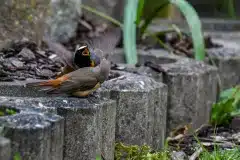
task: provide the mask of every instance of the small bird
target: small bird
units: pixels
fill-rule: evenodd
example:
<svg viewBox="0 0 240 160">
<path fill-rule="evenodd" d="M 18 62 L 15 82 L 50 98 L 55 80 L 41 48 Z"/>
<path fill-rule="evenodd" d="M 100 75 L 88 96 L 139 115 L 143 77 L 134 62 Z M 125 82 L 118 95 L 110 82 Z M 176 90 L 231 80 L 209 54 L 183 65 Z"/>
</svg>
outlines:
<svg viewBox="0 0 240 160">
<path fill-rule="evenodd" d="M 62 45 L 59 43 L 54 42 L 52 41 L 48 38 L 44 37 L 43 41 L 49 46 L 50 50 L 54 51 L 58 56 L 64 64 L 64 67 L 60 70 L 62 70 L 60 74 L 57 76 L 61 76 L 63 75 L 71 72 L 80 68 L 87 67 L 94 67 L 100 64 L 100 57 L 96 55 L 94 54 L 96 53 L 90 53 L 90 52 L 87 45 L 86 47 L 85 45 L 80 47 L 73 53 L 68 50 Z"/>
<path fill-rule="evenodd" d="M 100 64 L 100 57 L 107 56 L 101 54 L 110 54 L 116 46 L 119 40 L 121 35 L 121 31 L 120 28 L 109 28 L 103 35 L 89 39 L 85 43 L 89 45 L 84 45 L 80 47 L 73 53 L 69 51 L 62 45 L 58 43 L 52 42 L 46 35 L 43 40 L 49 47 L 51 51 L 52 49 L 61 59 L 65 65 L 62 69 L 60 76 L 81 68 L 86 67 L 94 67 Z M 98 52 L 100 51 L 101 53 Z"/>
<path fill-rule="evenodd" d="M 98 89 L 105 80 L 107 80 L 110 72 L 110 63 L 107 59 L 103 58 L 98 66 L 94 67 L 88 67 L 80 68 L 74 71 L 64 75 L 56 79 L 39 82 L 29 83 L 25 85 L 28 87 L 38 87 L 43 88 L 40 90 L 44 91 L 49 94 L 60 94 L 62 93 L 67 94 L 78 97 L 85 97 L 89 95 Z"/>
</svg>

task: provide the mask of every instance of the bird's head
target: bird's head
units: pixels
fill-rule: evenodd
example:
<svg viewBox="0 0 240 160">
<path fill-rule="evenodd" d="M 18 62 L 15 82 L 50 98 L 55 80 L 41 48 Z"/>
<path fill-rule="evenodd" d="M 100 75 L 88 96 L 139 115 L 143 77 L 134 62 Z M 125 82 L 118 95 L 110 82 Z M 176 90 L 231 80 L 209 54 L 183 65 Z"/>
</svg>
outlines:
<svg viewBox="0 0 240 160">
<path fill-rule="evenodd" d="M 82 45 L 84 46 L 79 47 L 76 51 L 74 55 L 73 60 L 75 65 L 80 68 L 87 67 L 94 67 L 98 65 L 99 63 L 100 65 L 100 59 L 94 52 L 90 52 L 90 51 L 87 45 Z"/>
</svg>

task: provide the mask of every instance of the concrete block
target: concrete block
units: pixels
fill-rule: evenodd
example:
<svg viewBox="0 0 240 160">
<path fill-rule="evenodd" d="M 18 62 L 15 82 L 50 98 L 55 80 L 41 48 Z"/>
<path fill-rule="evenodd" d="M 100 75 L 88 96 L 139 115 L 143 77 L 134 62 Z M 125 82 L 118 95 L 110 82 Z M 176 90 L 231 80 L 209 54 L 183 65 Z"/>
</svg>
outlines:
<svg viewBox="0 0 240 160">
<path fill-rule="evenodd" d="M 167 86 L 161 83 L 157 82 L 151 78 L 145 76 L 118 71 L 113 71 L 111 75 L 111 79 L 105 82 L 99 90 L 100 94 L 108 98 L 114 99 L 117 103 L 116 116 L 116 141 L 120 141 L 127 144 L 134 144 L 141 145 L 145 143 L 157 149 L 163 146 L 165 136 L 166 124 L 166 117 L 167 95 Z"/>
<path fill-rule="evenodd" d="M 44 112 L 51 112 L 56 113 L 64 118 L 64 141 L 63 160 L 70 160 L 74 159 L 78 160 L 91 159 L 95 159 L 97 154 L 103 153 L 104 156 L 109 160 L 113 158 L 115 133 L 115 117 L 116 101 L 110 100 L 103 98 L 97 98 L 91 97 L 86 99 L 82 98 L 56 97 L 55 98 L 49 97 L 34 98 L 26 97 L 0 97 L 0 102 L 14 104 L 18 107 L 31 104 L 31 110 L 37 111 L 42 113 L 49 114 Z M 58 132 L 56 130 L 60 130 L 59 126 L 51 126 L 56 129 L 52 134 L 52 135 Z M 60 147 L 59 139 L 55 137 L 57 139 L 52 139 L 52 141 L 58 143 Z M 56 150 L 57 146 L 56 144 L 55 147 L 51 150 Z"/>
<path fill-rule="evenodd" d="M 12 156 L 17 153 L 20 154 L 22 159 L 37 160 L 50 160 L 51 158 L 50 153 L 51 155 L 50 147 L 51 149 L 51 132 L 50 125 L 51 125 L 44 117 L 44 115 L 41 115 L 37 113 L 23 112 L 10 116 L 4 116 L 0 117 L 0 122 L 4 125 L 4 129 L 3 130 L 5 134 L 4 136 L 10 139 L 11 141 L 12 152 Z"/>
<path fill-rule="evenodd" d="M 220 77 L 220 81 L 221 89 L 227 89 L 235 86 L 239 84 L 240 84 L 240 46 L 239 48 L 240 40 L 238 43 L 236 42 L 220 39 L 214 39 L 214 42 L 223 45 L 223 47 L 219 48 L 217 48 L 207 49 L 207 53 L 211 57 L 206 60 L 206 62 L 217 66 L 218 68 L 218 73 Z"/>
<path fill-rule="evenodd" d="M 207 65 L 202 62 L 198 62 L 192 59 L 190 59 L 173 55 L 163 50 L 153 50 L 145 51 L 139 50 L 138 55 L 139 63 L 143 64 L 148 61 L 152 62 L 160 66 L 163 71 L 163 81 L 168 87 L 167 127 L 168 133 L 177 126 L 192 123 L 192 127 L 195 128 L 199 127 L 202 124 L 208 122 L 210 114 L 211 106 L 215 101 L 217 96 L 217 68 L 212 66 Z M 120 50 L 111 57 L 112 61 L 124 63 L 124 58 L 123 51 Z"/>
<path fill-rule="evenodd" d="M 1 136 L 0 139 L 0 159 L 3 160 L 10 160 L 11 156 L 11 144 L 10 140 L 6 138 Z"/>
<path fill-rule="evenodd" d="M 234 86 L 240 83 L 240 74 L 239 70 L 240 60 L 240 20 L 213 19 L 215 18 L 204 18 L 201 19 L 203 27 L 204 33 L 211 36 L 214 43 L 220 44 L 224 47 L 218 48 L 205 49 L 213 60 L 218 68 L 219 73 L 221 82 L 221 89 L 226 89 Z M 152 32 L 158 31 L 164 28 L 167 28 L 170 23 L 174 23 L 183 29 L 187 29 L 187 22 L 178 21 L 174 20 L 175 21 L 157 19 L 149 28 Z M 208 59 L 205 61 L 209 64 L 213 63 Z M 161 24 L 161 27 L 158 25 Z M 155 43 L 156 41 L 152 42 Z"/>
</svg>

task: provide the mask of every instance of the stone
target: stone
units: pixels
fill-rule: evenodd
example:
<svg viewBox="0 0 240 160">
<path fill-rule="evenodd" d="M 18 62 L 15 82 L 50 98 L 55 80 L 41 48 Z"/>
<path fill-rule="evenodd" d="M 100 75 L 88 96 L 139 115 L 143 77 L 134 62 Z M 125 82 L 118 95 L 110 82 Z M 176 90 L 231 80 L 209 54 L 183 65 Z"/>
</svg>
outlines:
<svg viewBox="0 0 240 160">
<path fill-rule="evenodd" d="M 198 128 L 203 124 L 208 123 L 210 117 L 210 113 L 212 104 L 216 101 L 217 93 L 217 68 L 195 60 L 174 55 L 167 52 L 163 50 L 159 49 L 160 50 L 147 50 L 149 51 L 138 50 L 138 56 L 139 64 L 143 64 L 148 61 L 152 62 L 160 66 L 163 71 L 163 81 L 168 87 L 167 128 L 167 133 L 180 125 L 185 125 L 191 123 L 193 128 Z M 124 62 L 123 50 L 119 50 L 109 58 L 115 63 Z"/>
<path fill-rule="evenodd" d="M 0 17 L 1 21 L 0 26 L 0 45 L 6 41 L 10 41 L 17 40 L 25 38 L 32 40 L 39 44 L 41 43 L 41 39 L 44 31 L 45 25 L 45 20 L 47 16 L 49 0 L 35 0 L 34 3 L 27 2 L 23 3 L 21 1 L 7 0 L 2 0 L 0 3 Z"/>
<path fill-rule="evenodd" d="M 116 115 L 116 141 L 119 141 L 128 144 L 140 145 L 147 144 L 156 149 L 163 147 L 165 136 L 166 126 L 167 92 L 167 86 L 161 83 L 156 82 L 155 80 L 146 76 L 134 74 L 129 73 L 120 71 L 113 71 L 110 80 L 104 82 L 101 87 L 98 91 L 102 96 L 116 100 L 117 104 Z"/>
<path fill-rule="evenodd" d="M 114 152 L 115 132 L 115 126 L 116 102 L 105 98 L 100 98 L 96 99 L 95 97 L 83 98 L 57 97 L 46 97 L 47 95 L 44 97 L 39 98 L 33 97 L 0 97 L 0 104 L 10 104 L 17 107 L 22 109 L 24 105 L 25 106 L 30 106 L 30 110 L 40 113 L 53 113 L 58 115 L 64 118 L 64 126 L 55 126 L 55 128 L 53 123 L 51 127 L 57 129 L 53 132 L 52 130 L 52 135 L 57 134 L 60 129 L 64 127 L 64 141 L 63 160 L 81 159 L 95 159 L 97 154 L 99 156 L 101 152 L 108 160 L 113 159 Z M 57 148 L 61 147 L 61 143 L 55 135 L 53 139 L 52 137 L 52 142 L 55 142 L 52 151 L 57 150 Z M 51 122 L 53 120 L 46 119 Z M 58 152 L 60 155 L 61 153 L 59 150 Z M 59 137 L 63 137 L 60 134 Z"/>
<path fill-rule="evenodd" d="M 24 59 L 24 61 L 34 60 L 36 58 L 34 53 L 29 49 L 27 48 L 23 48 L 19 54 L 18 55 Z"/>
<path fill-rule="evenodd" d="M 13 65 L 17 68 L 22 68 L 24 65 L 25 64 L 17 59 L 13 58 L 10 60 Z"/>
<path fill-rule="evenodd" d="M 3 160 L 9 160 L 11 157 L 11 144 L 10 140 L 4 137 L 0 136 L 0 159 Z"/>
<path fill-rule="evenodd" d="M 171 159 L 174 160 L 186 160 L 187 159 L 187 155 L 182 151 L 178 151 L 177 153 L 177 151 L 173 151 L 171 154 Z"/>
<path fill-rule="evenodd" d="M 62 43 L 67 42 L 70 38 L 74 36 L 77 29 L 78 23 L 78 18 L 79 20 L 82 12 L 81 9 L 81 4 L 82 0 L 51 0 L 51 14 L 46 21 L 48 25 L 48 27 L 46 31 L 49 36 L 50 36 L 52 40 L 57 41 Z"/>
</svg>

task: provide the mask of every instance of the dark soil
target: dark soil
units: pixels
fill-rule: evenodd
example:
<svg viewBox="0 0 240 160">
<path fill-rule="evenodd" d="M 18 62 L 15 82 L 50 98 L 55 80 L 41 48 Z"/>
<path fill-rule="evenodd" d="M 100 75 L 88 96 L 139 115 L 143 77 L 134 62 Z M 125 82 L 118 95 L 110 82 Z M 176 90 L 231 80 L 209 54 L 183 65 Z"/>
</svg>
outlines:
<svg viewBox="0 0 240 160">
<path fill-rule="evenodd" d="M 46 48 L 41 49 L 37 47 L 37 46 L 34 42 L 26 41 L 20 41 L 16 42 L 13 42 L 9 44 L 4 48 L 0 50 L 0 81 L 8 81 L 21 80 L 25 80 L 29 78 L 36 79 L 47 79 L 52 78 L 56 76 L 59 71 L 60 73 L 61 66 L 63 66 L 57 58 L 54 58 L 54 53 L 53 53 Z"/>
<path fill-rule="evenodd" d="M 197 130 L 193 132 L 187 130 L 179 127 L 178 131 L 175 131 L 175 134 L 168 138 L 168 144 L 170 149 L 176 151 L 182 151 L 188 155 L 189 156 L 190 156 L 200 147 L 199 144 L 203 145 L 205 149 L 206 149 L 210 152 L 214 151 L 213 150 L 216 145 L 222 149 L 230 149 L 235 148 L 235 147 L 240 145 L 240 141 L 239 140 L 240 136 L 239 119 L 237 118 L 233 120 L 233 122 L 229 125 L 231 126 L 224 126 L 216 127 L 209 125 L 204 125 Z"/>
<path fill-rule="evenodd" d="M 182 37 L 180 37 L 177 33 L 173 32 L 172 33 L 168 33 L 157 37 L 163 42 L 163 43 L 177 55 L 185 56 L 191 58 L 195 57 L 194 56 L 193 47 L 193 43 L 192 39 L 188 34 L 184 33 L 182 33 Z M 212 38 L 209 36 L 204 36 L 205 48 L 207 49 L 223 47 L 223 46 L 212 41 Z M 158 45 L 160 44 L 156 42 L 154 45 L 151 45 L 144 49 L 159 48 L 163 48 L 165 47 Z M 208 56 L 207 54 L 206 56 Z"/>
<path fill-rule="evenodd" d="M 0 81 L 8 81 L 8 82 L 17 80 L 36 79 L 46 79 L 55 78 L 60 71 L 63 65 L 58 57 L 43 44 L 43 46 L 39 47 L 33 42 L 25 40 L 22 41 L 12 42 L 6 45 L 0 49 Z M 104 31 L 104 26 L 99 26 L 95 27 L 88 21 L 83 17 L 81 17 L 75 37 L 72 37 L 68 43 L 63 44 L 69 51 L 74 51 L 77 45 L 82 43 L 90 37 L 98 36 L 100 32 Z"/>
</svg>

